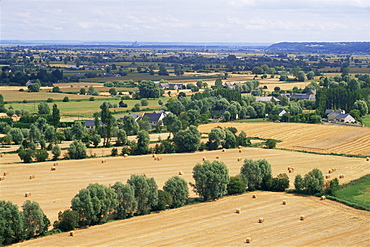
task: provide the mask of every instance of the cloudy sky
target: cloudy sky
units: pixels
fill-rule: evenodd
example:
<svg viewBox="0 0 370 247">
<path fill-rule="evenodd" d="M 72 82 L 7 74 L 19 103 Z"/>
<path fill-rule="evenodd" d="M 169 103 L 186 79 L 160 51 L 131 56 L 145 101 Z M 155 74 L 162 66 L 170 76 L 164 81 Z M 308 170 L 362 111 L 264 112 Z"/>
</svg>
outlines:
<svg viewBox="0 0 370 247">
<path fill-rule="evenodd" d="M 95 41 L 108 41 L 169 42 L 237 42 L 270 43 L 286 41 L 370 41 L 370 0 L 99 0 L 0 0 L 1 8 L 1 40 L 72 40 Z"/>
</svg>

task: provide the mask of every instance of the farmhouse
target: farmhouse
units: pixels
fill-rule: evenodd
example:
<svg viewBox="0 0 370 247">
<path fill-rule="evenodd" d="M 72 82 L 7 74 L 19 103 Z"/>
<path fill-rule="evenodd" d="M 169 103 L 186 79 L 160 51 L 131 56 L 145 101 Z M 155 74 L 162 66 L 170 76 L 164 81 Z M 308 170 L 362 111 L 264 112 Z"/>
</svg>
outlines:
<svg viewBox="0 0 370 247">
<path fill-rule="evenodd" d="M 338 122 L 349 123 L 354 123 L 357 121 L 349 114 L 338 114 L 334 119 L 334 121 Z"/>
<path fill-rule="evenodd" d="M 265 97 L 256 97 L 256 101 L 259 102 L 257 101 L 264 102 L 274 101 L 278 102 L 280 101 L 279 99 L 272 96 L 267 96 Z"/>
<path fill-rule="evenodd" d="M 328 114 L 327 117 L 328 121 L 333 121 L 337 116 L 341 114 L 341 115 L 345 114 L 345 111 L 343 110 L 335 110 L 337 111 L 331 110 L 327 110 L 325 111 L 329 113 Z"/>
<path fill-rule="evenodd" d="M 172 89 L 174 90 L 183 89 L 183 84 L 174 84 L 164 83 L 160 83 L 158 86 L 159 88 L 164 89 Z"/>
<path fill-rule="evenodd" d="M 85 125 L 84 125 L 86 129 L 93 130 L 95 130 L 96 126 L 95 125 L 95 120 L 86 120 Z M 101 126 L 102 124 L 103 126 L 103 122 L 101 121 L 99 121 Z"/>
<path fill-rule="evenodd" d="M 144 116 L 148 117 L 150 124 L 152 127 L 157 125 L 159 121 L 163 120 L 164 117 L 165 119 L 166 113 L 163 111 L 155 111 L 157 112 L 149 113 L 145 113 L 142 115 L 142 119 Z"/>
<path fill-rule="evenodd" d="M 231 84 L 230 82 L 226 82 L 223 86 L 224 88 L 235 89 L 237 85 L 238 86 L 242 86 L 242 84 L 241 83 L 237 83 Z"/>
</svg>

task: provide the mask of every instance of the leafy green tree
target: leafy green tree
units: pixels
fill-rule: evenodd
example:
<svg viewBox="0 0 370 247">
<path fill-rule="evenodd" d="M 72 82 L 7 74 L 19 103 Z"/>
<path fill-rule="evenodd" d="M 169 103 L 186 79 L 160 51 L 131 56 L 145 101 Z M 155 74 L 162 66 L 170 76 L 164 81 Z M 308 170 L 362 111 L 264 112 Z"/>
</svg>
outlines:
<svg viewBox="0 0 370 247">
<path fill-rule="evenodd" d="M 79 92 L 81 96 L 82 95 L 85 95 L 86 93 L 86 89 L 85 88 L 81 88 Z"/>
<path fill-rule="evenodd" d="M 223 83 L 221 79 L 219 78 L 217 79 L 216 79 L 215 83 L 215 87 L 221 88 Z"/>
<path fill-rule="evenodd" d="M 141 106 L 148 106 L 149 104 L 148 100 L 144 98 L 143 97 L 140 101 Z"/>
<path fill-rule="evenodd" d="M 51 159 L 56 160 L 60 157 L 61 153 L 61 149 L 60 146 L 56 144 L 56 145 L 53 146 L 52 151 L 53 158 Z"/>
<path fill-rule="evenodd" d="M 235 177 L 230 177 L 230 179 L 229 183 L 227 187 L 227 192 L 229 195 L 240 194 L 244 193 L 246 190 L 246 185 L 244 181 L 238 176 L 233 176 Z"/>
<path fill-rule="evenodd" d="M 68 155 L 70 159 L 83 159 L 87 157 L 86 152 L 86 146 L 80 141 L 73 141 L 70 145 L 70 146 L 68 150 Z"/>
<path fill-rule="evenodd" d="M 109 93 L 113 96 L 117 95 L 118 92 L 117 91 L 115 88 L 110 88 L 109 91 Z"/>
<path fill-rule="evenodd" d="M 130 115 L 126 115 L 125 117 L 124 115 L 123 125 L 124 126 L 122 126 L 128 136 L 132 135 L 136 135 L 137 134 L 139 130 L 139 126 L 137 122 L 135 121 L 134 117 Z"/>
<path fill-rule="evenodd" d="M 283 106 L 288 106 L 289 102 L 289 98 L 285 95 L 283 95 L 281 99 L 280 104 Z"/>
<path fill-rule="evenodd" d="M 4 106 L 4 98 L 2 94 L 0 94 L 0 112 L 5 112 L 6 110 Z"/>
<path fill-rule="evenodd" d="M 324 178 L 322 173 L 320 169 L 315 168 L 307 174 L 305 175 L 304 180 L 303 179 L 305 189 L 305 193 L 310 194 L 314 194 L 322 191 L 323 190 Z"/>
<path fill-rule="evenodd" d="M 161 75 L 168 76 L 169 74 L 164 64 L 160 64 L 159 71 L 158 70 L 158 75 Z"/>
<path fill-rule="evenodd" d="M 44 137 L 46 141 L 51 142 L 55 142 L 56 138 L 56 128 L 55 130 L 54 126 L 48 125 L 45 130 Z"/>
<path fill-rule="evenodd" d="M 191 109 L 187 111 L 186 114 L 188 116 L 189 120 L 189 124 L 191 125 L 198 126 L 201 120 L 201 116 L 199 111 L 194 109 Z"/>
<path fill-rule="evenodd" d="M 47 103 L 45 102 L 41 102 L 40 104 L 39 102 L 38 109 L 38 114 L 42 115 L 43 114 L 50 114 L 50 109 Z"/>
<path fill-rule="evenodd" d="M 195 126 L 191 126 L 186 130 L 181 130 L 175 134 L 173 140 L 177 148 L 178 153 L 179 152 L 193 152 L 197 151 L 200 146 L 200 143 L 201 135 L 197 128 Z"/>
<path fill-rule="evenodd" d="M 257 116 L 257 114 L 253 106 L 250 105 L 246 107 L 246 111 L 248 116 L 251 118 L 256 118 Z"/>
<path fill-rule="evenodd" d="M 226 136 L 225 130 L 220 127 L 214 127 L 208 135 L 208 139 L 207 145 L 209 150 L 215 150 L 219 148 Z"/>
<path fill-rule="evenodd" d="M 41 83 L 39 79 L 38 78 L 35 82 L 28 86 L 29 91 L 32 92 L 39 92 L 41 88 Z"/>
<path fill-rule="evenodd" d="M 294 183 L 295 189 L 298 193 L 303 191 L 305 186 L 304 187 L 304 182 L 303 177 L 299 174 L 297 174 L 295 178 L 295 179 Z"/>
<path fill-rule="evenodd" d="M 155 182 L 154 178 L 148 178 L 144 175 L 131 175 L 130 179 L 126 182 L 129 184 L 134 187 L 135 194 L 135 198 L 138 204 L 136 214 L 139 215 L 144 215 L 149 213 L 153 207 L 157 206 L 158 202 L 158 188 Z"/>
<path fill-rule="evenodd" d="M 143 130 L 148 131 L 150 128 L 150 122 L 148 116 L 144 116 L 139 120 L 137 122 L 139 125 L 140 130 Z"/>
<path fill-rule="evenodd" d="M 158 86 L 158 85 L 151 81 L 148 81 L 144 80 L 140 82 L 138 86 L 139 88 L 139 94 L 141 98 L 158 98 L 163 94 Z"/>
<path fill-rule="evenodd" d="M 100 224 L 105 223 L 108 219 L 109 215 L 114 211 L 118 204 L 117 196 L 113 189 L 96 183 L 95 184 L 91 184 L 85 189 L 80 190 L 78 194 L 73 198 L 71 202 L 72 206 L 72 210 L 78 212 L 79 216 L 79 226 L 92 225 Z"/>
<path fill-rule="evenodd" d="M 135 192 L 133 187 L 129 184 L 124 184 L 120 182 L 116 182 L 112 187 L 117 195 L 118 203 L 115 213 L 115 218 L 120 219 L 125 219 L 133 216 L 135 212 L 137 209 L 137 202 L 135 198 Z"/>
<path fill-rule="evenodd" d="M 263 159 L 255 161 L 250 159 L 245 159 L 244 162 L 243 166 L 241 168 L 240 175 L 244 182 L 247 184 L 248 190 L 252 191 L 260 188 L 264 188 L 268 187 L 268 182 L 271 178 L 271 166 L 267 161 Z"/>
<path fill-rule="evenodd" d="M 13 109 L 8 109 L 6 112 L 6 113 L 8 117 L 12 117 L 15 113 L 15 110 Z"/>
<path fill-rule="evenodd" d="M 48 230 L 49 225 L 50 227 L 50 222 L 49 220 L 37 202 L 32 202 L 28 200 L 26 201 L 25 201 L 22 207 L 23 210 L 25 235 L 27 238 L 31 238 L 37 236 L 44 235 Z"/>
<path fill-rule="evenodd" d="M 76 121 L 73 125 L 71 130 L 73 135 L 73 139 L 76 140 L 80 141 L 86 132 L 86 129 L 85 128 L 80 121 Z M 67 134 L 66 135 L 67 137 Z"/>
<path fill-rule="evenodd" d="M 55 129 L 57 129 L 59 127 L 60 119 L 60 111 L 57 106 L 58 105 L 54 104 L 52 110 L 52 123 Z"/>
<path fill-rule="evenodd" d="M 63 212 L 60 211 L 58 214 L 58 220 L 54 222 L 53 226 L 54 226 L 55 229 L 59 229 L 64 232 L 74 230 L 77 226 L 78 228 L 79 216 L 78 212 L 68 209 Z"/>
<path fill-rule="evenodd" d="M 148 132 L 144 130 L 140 130 L 137 136 L 138 140 L 136 148 L 134 152 L 136 154 L 148 154 L 150 151 L 149 145 L 150 143 L 150 137 Z"/>
<path fill-rule="evenodd" d="M 356 100 L 354 103 L 352 108 L 355 109 L 359 110 L 361 115 L 361 117 L 366 115 L 369 111 L 368 106 L 366 102 L 367 101 L 361 100 Z"/>
<path fill-rule="evenodd" d="M 101 120 L 103 124 L 101 127 L 102 128 L 103 136 L 103 146 L 108 146 L 110 142 L 110 140 L 112 136 L 112 132 L 113 124 L 115 120 L 114 117 L 105 103 L 101 107 Z"/>
<path fill-rule="evenodd" d="M 163 190 L 169 193 L 172 197 L 172 202 L 169 206 L 174 208 L 179 207 L 180 207 L 186 204 L 188 200 L 189 194 L 188 186 L 186 181 L 178 176 L 174 176 L 165 182 L 165 184 L 163 188 Z"/>
<path fill-rule="evenodd" d="M 119 129 L 117 133 L 117 137 L 116 146 L 118 146 L 125 145 L 127 142 L 128 141 L 127 136 L 125 130 L 121 129 Z"/>
<path fill-rule="evenodd" d="M 265 117 L 265 104 L 261 102 L 253 102 L 251 105 L 254 109 L 257 115 L 257 117 L 261 118 Z"/>
<path fill-rule="evenodd" d="M 19 211 L 18 206 L 9 201 L 0 200 L 0 245 L 5 245 L 17 242 L 23 240 L 24 232 L 24 220 L 23 215 L 21 211 Z"/>
<path fill-rule="evenodd" d="M 33 160 L 34 153 L 35 151 L 31 149 L 25 150 L 26 149 L 21 149 L 18 151 L 18 155 L 22 161 L 23 160 L 26 163 L 31 163 Z"/>
<path fill-rule="evenodd" d="M 335 193 L 339 188 L 339 182 L 338 178 L 334 178 L 336 179 L 330 180 L 330 184 L 328 188 L 325 191 L 326 194 L 330 195 L 334 195 Z"/>
<path fill-rule="evenodd" d="M 232 132 L 228 129 L 226 129 L 225 132 L 225 138 L 223 142 L 222 141 L 222 146 L 225 148 L 230 149 L 228 148 L 233 148 L 237 147 L 237 141 L 236 137 L 233 132 Z"/>
<path fill-rule="evenodd" d="M 97 148 L 101 141 L 101 137 L 100 135 L 95 133 L 95 134 L 89 136 L 89 140 L 93 143 L 94 147 Z"/>
<path fill-rule="evenodd" d="M 15 144 L 19 144 L 22 143 L 22 142 L 24 138 L 23 134 L 21 129 L 17 128 L 11 128 L 8 132 L 7 134 L 9 135 L 11 139 Z"/>
<path fill-rule="evenodd" d="M 216 160 L 212 162 L 206 161 L 202 164 L 197 164 L 193 169 L 193 177 L 196 183 L 191 185 L 194 187 L 194 192 L 195 192 L 206 201 L 210 200 L 214 200 L 223 197 L 227 192 L 227 186 L 229 182 L 229 178 L 228 169 L 226 165 L 222 162 Z"/>
<path fill-rule="evenodd" d="M 158 203 L 154 210 L 156 210 L 161 211 L 159 210 L 164 210 L 171 205 L 173 201 L 170 193 L 166 191 L 160 190 L 158 190 Z"/>
</svg>

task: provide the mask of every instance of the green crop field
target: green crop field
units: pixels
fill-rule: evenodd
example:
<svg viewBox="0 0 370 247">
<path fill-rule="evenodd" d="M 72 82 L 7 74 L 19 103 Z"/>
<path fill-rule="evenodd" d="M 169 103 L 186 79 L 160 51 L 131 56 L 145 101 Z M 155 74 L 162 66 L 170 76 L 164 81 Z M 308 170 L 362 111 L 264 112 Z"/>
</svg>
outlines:
<svg viewBox="0 0 370 247">
<path fill-rule="evenodd" d="M 370 114 L 368 114 L 364 116 L 362 120 L 362 122 L 365 126 L 370 127 Z"/>
</svg>

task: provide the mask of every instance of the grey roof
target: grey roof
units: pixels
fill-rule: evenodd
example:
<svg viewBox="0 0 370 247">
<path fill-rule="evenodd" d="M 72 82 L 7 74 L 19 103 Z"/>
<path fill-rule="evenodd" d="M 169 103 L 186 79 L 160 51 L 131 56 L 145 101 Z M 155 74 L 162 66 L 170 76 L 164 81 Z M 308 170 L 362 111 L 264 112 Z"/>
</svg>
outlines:
<svg viewBox="0 0 370 247">
<path fill-rule="evenodd" d="M 86 120 L 85 125 L 83 126 L 88 127 L 95 126 L 95 120 Z M 100 125 L 103 125 L 103 122 L 101 121 L 99 121 Z"/>
<path fill-rule="evenodd" d="M 150 122 L 158 122 L 163 114 L 164 113 L 144 113 L 142 117 L 147 116 Z"/>
<path fill-rule="evenodd" d="M 347 117 L 348 116 L 350 115 L 348 114 L 339 114 L 333 119 L 343 119 Z"/>
</svg>

